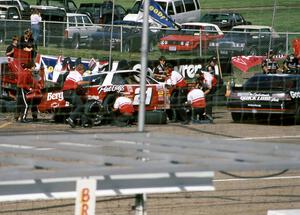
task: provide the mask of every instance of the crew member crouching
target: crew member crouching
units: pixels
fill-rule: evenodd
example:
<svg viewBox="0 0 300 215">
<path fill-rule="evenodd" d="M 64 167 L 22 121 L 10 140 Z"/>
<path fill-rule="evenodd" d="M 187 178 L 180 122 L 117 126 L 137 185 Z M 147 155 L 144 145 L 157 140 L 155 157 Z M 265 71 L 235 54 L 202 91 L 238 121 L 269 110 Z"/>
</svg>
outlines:
<svg viewBox="0 0 300 215">
<path fill-rule="evenodd" d="M 114 125 L 121 126 L 125 126 L 132 125 L 135 120 L 134 113 L 134 109 L 133 104 L 131 99 L 127 97 L 126 96 L 124 93 L 119 93 L 119 94 L 114 103 L 113 110 L 113 114 L 112 118 L 113 118 L 112 124 Z"/>
</svg>

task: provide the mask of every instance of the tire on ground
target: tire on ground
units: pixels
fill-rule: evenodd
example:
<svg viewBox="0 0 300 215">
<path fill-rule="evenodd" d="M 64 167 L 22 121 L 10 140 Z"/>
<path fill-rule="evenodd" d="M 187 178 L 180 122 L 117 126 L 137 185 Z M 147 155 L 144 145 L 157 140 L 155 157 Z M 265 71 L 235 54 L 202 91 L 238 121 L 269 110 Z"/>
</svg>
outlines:
<svg viewBox="0 0 300 215">
<path fill-rule="evenodd" d="M 145 114 L 145 124 L 166 124 L 167 122 L 167 115 L 165 111 L 146 111 Z"/>
<path fill-rule="evenodd" d="M 85 105 L 84 112 L 85 114 L 88 118 L 89 123 L 91 123 L 91 125 L 100 125 L 102 123 L 103 117 L 103 109 L 101 103 L 97 100 L 89 100 Z"/>
<path fill-rule="evenodd" d="M 0 112 L 5 113 L 6 111 L 6 101 L 4 100 L 0 100 Z"/>
</svg>

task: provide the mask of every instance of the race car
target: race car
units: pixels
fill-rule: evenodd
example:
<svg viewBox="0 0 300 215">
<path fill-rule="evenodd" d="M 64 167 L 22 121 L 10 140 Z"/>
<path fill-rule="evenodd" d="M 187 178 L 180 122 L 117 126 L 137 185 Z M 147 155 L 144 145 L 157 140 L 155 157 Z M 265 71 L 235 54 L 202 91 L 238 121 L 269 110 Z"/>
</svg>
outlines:
<svg viewBox="0 0 300 215">
<path fill-rule="evenodd" d="M 88 99 L 87 109 L 93 109 L 99 111 L 99 103 L 106 112 L 110 112 L 116 97 L 116 93 L 121 92 L 125 93 L 132 100 L 136 111 L 138 111 L 138 107 L 140 99 L 140 72 L 133 70 L 120 70 L 118 71 L 103 72 L 98 74 L 83 77 L 84 81 L 88 81 L 92 84 L 85 86 L 85 94 Z M 169 94 L 169 90 L 165 88 L 165 85 L 158 82 L 149 76 L 146 76 L 146 92 L 145 105 L 146 111 L 155 111 L 159 112 L 158 110 L 165 110 L 170 108 Z M 63 99 L 63 90 L 59 89 L 53 91 L 45 92 L 38 108 L 40 112 L 52 112 L 56 114 L 59 119 L 61 116 L 70 112 L 70 104 Z M 160 113 L 164 115 L 163 111 Z"/>
<path fill-rule="evenodd" d="M 229 96 L 227 105 L 228 109 L 231 113 L 232 118 L 234 122 L 239 122 L 254 117 L 255 119 L 280 120 L 285 120 L 282 122 L 294 122 L 298 124 L 300 123 L 300 75 L 276 74 L 256 74 L 245 82 L 243 86 L 239 88 L 234 88 Z"/>
</svg>

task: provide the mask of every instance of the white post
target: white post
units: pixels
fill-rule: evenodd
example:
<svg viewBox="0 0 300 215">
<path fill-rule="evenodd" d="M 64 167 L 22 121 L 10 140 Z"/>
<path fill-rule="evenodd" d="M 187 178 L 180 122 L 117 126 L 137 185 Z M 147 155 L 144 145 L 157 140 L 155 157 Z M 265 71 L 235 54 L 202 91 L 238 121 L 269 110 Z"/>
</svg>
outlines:
<svg viewBox="0 0 300 215">
<path fill-rule="evenodd" d="M 84 179 L 81 179 L 77 180 L 76 191 L 77 193 L 75 205 L 75 215 L 95 215 L 96 197 L 95 195 L 96 191 L 96 185 L 97 187 L 96 179 L 82 178 Z"/>
<path fill-rule="evenodd" d="M 145 210 L 146 200 L 146 194 L 138 194 L 136 195 L 135 204 L 135 215 L 147 215 L 146 208 Z"/>
</svg>

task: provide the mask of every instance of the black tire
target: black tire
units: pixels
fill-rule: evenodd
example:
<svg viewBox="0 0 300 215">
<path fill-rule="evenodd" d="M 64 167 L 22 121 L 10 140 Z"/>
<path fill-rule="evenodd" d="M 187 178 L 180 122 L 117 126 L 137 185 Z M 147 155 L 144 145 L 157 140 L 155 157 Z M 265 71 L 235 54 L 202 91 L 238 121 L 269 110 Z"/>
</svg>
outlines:
<svg viewBox="0 0 300 215">
<path fill-rule="evenodd" d="M 5 111 L 8 112 L 16 112 L 16 101 L 10 100 L 12 101 L 5 101 Z"/>
<path fill-rule="evenodd" d="M 296 108 L 298 109 L 297 110 L 294 116 L 294 119 L 295 125 L 300 125 L 300 106 Z"/>
<path fill-rule="evenodd" d="M 65 123 L 67 118 L 69 117 L 70 110 L 64 109 L 59 109 L 55 110 L 54 114 L 53 119 L 55 123 Z"/>
<path fill-rule="evenodd" d="M 96 126 L 102 124 L 103 118 L 103 112 L 101 103 L 97 100 L 89 100 L 85 105 L 85 107 L 84 112 L 88 119 L 89 123 L 92 127 L 94 125 Z"/>
<path fill-rule="evenodd" d="M 167 115 L 165 111 L 146 111 L 145 114 L 145 124 L 166 124 L 167 122 Z"/>
<path fill-rule="evenodd" d="M 131 46 L 129 41 L 128 41 L 126 42 L 125 43 L 123 48 L 123 52 L 126 52 L 127 53 L 131 51 Z"/>
<path fill-rule="evenodd" d="M 242 120 L 242 113 L 231 112 L 233 113 L 231 113 L 232 119 L 234 122 L 241 122 Z"/>
<path fill-rule="evenodd" d="M 79 49 L 80 45 L 80 43 L 79 36 L 77 35 L 73 37 L 71 42 L 70 47 L 74 49 Z"/>
<path fill-rule="evenodd" d="M 116 96 L 114 94 L 111 94 L 107 95 L 102 104 L 103 112 L 104 123 L 110 123 L 112 119 L 113 107 L 114 103 L 116 99 Z"/>
</svg>

